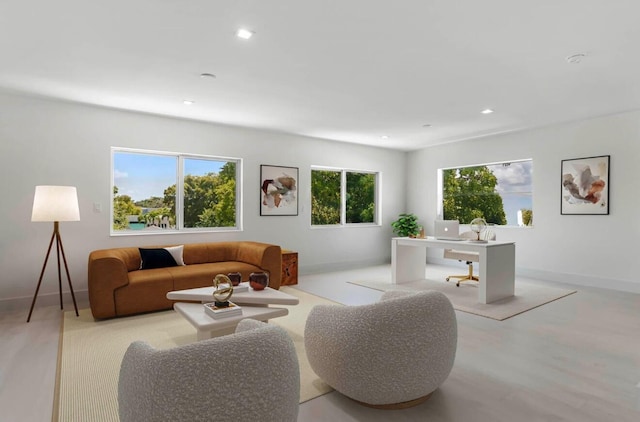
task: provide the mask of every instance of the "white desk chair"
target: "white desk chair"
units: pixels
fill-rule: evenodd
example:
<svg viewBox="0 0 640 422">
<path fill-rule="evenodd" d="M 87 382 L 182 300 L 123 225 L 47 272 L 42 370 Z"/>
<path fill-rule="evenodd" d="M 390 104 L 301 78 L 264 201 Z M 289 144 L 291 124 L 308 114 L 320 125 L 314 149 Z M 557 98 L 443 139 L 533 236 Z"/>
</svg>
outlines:
<svg viewBox="0 0 640 422">
<path fill-rule="evenodd" d="M 459 288 L 460 282 L 473 281 L 479 281 L 478 277 L 473 274 L 473 262 L 479 262 L 479 253 L 475 252 L 453 249 L 444 249 L 444 259 L 455 259 L 459 261 L 465 261 L 468 266 L 468 274 L 462 275 L 451 275 L 446 278 L 447 283 L 451 278 L 455 278 L 459 279 L 456 284 Z M 493 230 L 485 229 L 480 235 L 480 240 L 495 240 L 496 236 Z M 477 239 L 477 234 L 471 231 L 467 231 L 460 234 L 460 238 L 471 239 Z"/>
</svg>

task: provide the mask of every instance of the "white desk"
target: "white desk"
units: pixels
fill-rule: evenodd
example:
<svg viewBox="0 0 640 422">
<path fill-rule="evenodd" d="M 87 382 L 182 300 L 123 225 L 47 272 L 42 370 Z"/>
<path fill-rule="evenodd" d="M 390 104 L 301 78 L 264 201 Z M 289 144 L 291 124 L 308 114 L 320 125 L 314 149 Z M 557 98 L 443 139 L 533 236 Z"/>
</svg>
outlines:
<svg viewBox="0 0 640 422">
<path fill-rule="evenodd" d="M 506 242 L 490 241 L 486 243 L 473 243 L 466 241 L 454 241 L 438 240 L 431 237 L 423 239 L 401 237 L 392 239 L 392 283 L 399 284 L 410 281 L 425 279 L 426 253 L 426 248 L 466 250 L 479 253 L 479 277 L 478 302 L 485 304 L 514 295 L 515 275 L 515 242 Z"/>
</svg>

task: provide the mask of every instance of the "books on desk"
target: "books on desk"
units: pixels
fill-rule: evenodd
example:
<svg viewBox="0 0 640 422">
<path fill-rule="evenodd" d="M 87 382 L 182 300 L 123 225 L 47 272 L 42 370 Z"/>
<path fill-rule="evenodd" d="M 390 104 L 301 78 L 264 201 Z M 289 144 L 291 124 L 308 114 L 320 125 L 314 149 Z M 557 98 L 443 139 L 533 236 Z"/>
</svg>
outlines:
<svg viewBox="0 0 640 422">
<path fill-rule="evenodd" d="M 238 305 L 232 302 L 229 302 L 229 306 L 223 307 L 217 306 L 215 302 L 209 303 L 204 303 L 204 310 L 211 318 L 218 319 L 225 318 L 240 315 L 242 315 L 242 308 Z"/>
</svg>

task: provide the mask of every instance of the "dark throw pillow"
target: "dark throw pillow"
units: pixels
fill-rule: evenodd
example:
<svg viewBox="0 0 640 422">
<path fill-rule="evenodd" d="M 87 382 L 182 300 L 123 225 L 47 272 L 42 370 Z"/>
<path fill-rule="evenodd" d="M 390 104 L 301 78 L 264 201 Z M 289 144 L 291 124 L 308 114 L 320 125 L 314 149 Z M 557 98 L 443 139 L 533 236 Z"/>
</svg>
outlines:
<svg viewBox="0 0 640 422">
<path fill-rule="evenodd" d="M 172 255 L 167 249 L 163 248 L 155 248 L 151 249 L 143 248 L 139 248 L 140 254 L 142 260 L 141 267 L 142 270 L 149 269 L 169 267 L 173 267 L 178 265 L 176 261 Z"/>
</svg>

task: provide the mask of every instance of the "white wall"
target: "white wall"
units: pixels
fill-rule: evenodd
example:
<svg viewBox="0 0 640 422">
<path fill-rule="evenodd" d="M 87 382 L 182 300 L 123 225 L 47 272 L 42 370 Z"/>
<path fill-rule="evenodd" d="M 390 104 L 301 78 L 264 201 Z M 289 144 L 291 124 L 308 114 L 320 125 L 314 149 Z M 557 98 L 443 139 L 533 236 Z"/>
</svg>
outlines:
<svg viewBox="0 0 640 422">
<path fill-rule="evenodd" d="M 417 214 L 427 229 L 433 230 L 433 221 L 437 215 L 437 187 L 436 176 L 438 168 L 533 158 L 533 206 L 534 228 L 496 228 L 498 240 L 512 240 L 516 242 L 516 270 L 518 274 L 560 281 L 640 292 L 640 280 L 637 275 L 638 245 L 640 238 L 639 197 L 637 169 L 640 157 L 640 111 L 621 114 L 480 139 L 438 146 L 410 153 L 408 157 L 408 210 Z M 610 215 L 560 215 L 561 178 L 561 160 L 610 154 Z M 437 260 L 436 255 L 432 253 L 430 259 Z"/>
<path fill-rule="evenodd" d="M 1 183 L 3 196 L 0 206 L 0 300 L 32 297 L 52 230 L 52 223 L 32 223 L 30 219 L 34 188 L 38 184 L 77 185 L 82 221 L 61 223 L 61 233 L 75 291 L 84 291 L 87 287 L 87 257 L 91 250 L 114 247 L 248 239 L 273 243 L 299 252 L 300 270 L 305 273 L 388 261 L 390 254 L 391 221 L 405 208 L 405 153 L 389 150 L 256 130 L 244 129 L 107 109 L 4 93 L 0 97 L 0 147 L 4 169 Z M 244 228 L 243 232 L 113 237 L 109 237 L 110 173 L 110 146 L 239 157 L 244 160 Z M 383 198 L 382 225 L 377 227 L 310 229 L 310 165 L 343 167 L 381 172 Z M 299 216 L 259 217 L 260 189 L 259 164 L 299 167 Z M 50 260 L 40 295 L 57 294 L 55 260 Z M 93 211 L 93 203 L 101 203 L 103 211 L 99 214 Z"/>
<path fill-rule="evenodd" d="M 89 251 L 100 248 L 246 239 L 275 243 L 299 252 L 301 272 L 321 271 L 389 261 L 391 232 L 389 224 L 401 211 L 415 212 L 429 233 L 436 215 L 436 172 L 437 168 L 530 158 L 534 159 L 534 229 L 498 228 L 499 239 L 517 241 L 517 273 L 549 279 L 640 292 L 640 281 L 634 273 L 640 233 L 635 167 L 640 155 L 640 111 L 429 148 L 407 154 L 400 152 L 263 131 L 236 128 L 93 107 L 4 93 L 0 95 L 0 147 L 4 171 L 0 185 L 4 194 L 0 206 L 0 306 L 8 299 L 32 297 L 53 225 L 29 221 L 35 184 L 66 184 L 78 186 L 81 222 L 61 223 L 61 230 L 75 291 L 86 291 L 86 262 Z M 244 158 L 244 232 L 222 233 L 109 237 L 110 146 L 232 156 Z M 382 227 L 310 229 L 310 165 L 344 167 L 382 172 Z M 610 216 L 560 216 L 560 160 L 605 154 L 611 156 Z M 298 217 L 259 217 L 259 167 L 262 163 L 300 168 L 299 195 L 300 211 Z M 55 260 L 50 261 L 40 296 L 57 294 Z M 95 202 L 102 204 L 103 213 L 93 212 Z"/>
</svg>

